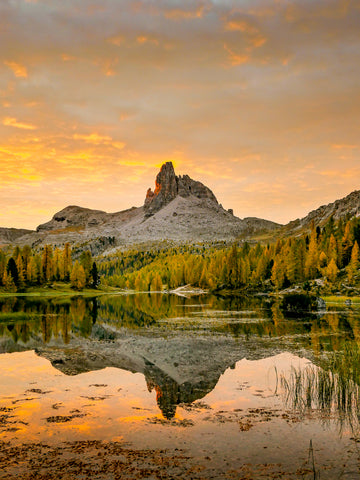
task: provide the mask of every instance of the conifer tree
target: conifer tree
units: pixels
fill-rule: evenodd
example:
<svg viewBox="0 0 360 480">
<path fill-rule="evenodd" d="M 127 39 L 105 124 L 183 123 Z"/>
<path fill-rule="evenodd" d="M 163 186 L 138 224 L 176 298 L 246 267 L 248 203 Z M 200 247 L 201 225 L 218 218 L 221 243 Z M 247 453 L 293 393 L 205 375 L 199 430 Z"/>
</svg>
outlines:
<svg viewBox="0 0 360 480">
<path fill-rule="evenodd" d="M 335 259 L 332 259 L 326 269 L 326 275 L 328 279 L 331 283 L 334 283 L 336 280 L 338 273 L 339 270 L 334 260 Z"/>
<path fill-rule="evenodd" d="M 13 251 L 12 257 L 16 260 L 21 253 L 20 247 L 18 246 L 16 246 Z"/>
<path fill-rule="evenodd" d="M 19 253 L 18 259 L 17 257 L 16 265 L 18 273 L 18 287 L 20 290 L 24 289 L 25 286 L 25 282 L 26 274 L 24 270 L 22 258 L 22 257 Z"/>
<path fill-rule="evenodd" d="M 327 257 L 329 262 L 332 260 L 330 259 L 334 259 L 335 263 L 339 266 L 338 261 L 338 248 L 336 240 L 333 234 L 331 234 L 329 242 L 329 245 Z"/>
<path fill-rule="evenodd" d="M 61 253 L 59 249 L 57 248 L 55 248 L 53 256 L 53 276 L 54 280 L 60 280 L 61 276 Z"/>
<path fill-rule="evenodd" d="M 18 274 L 18 270 L 16 264 L 16 263 L 13 257 L 11 257 L 8 261 L 6 271 L 7 269 L 7 272 L 12 279 L 15 285 L 18 286 L 19 277 Z"/>
<path fill-rule="evenodd" d="M 4 284 L 2 282 L 2 281 L 6 267 L 7 264 L 6 257 L 5 253 L 0 249 L 0 285 Z"/>
<path fill-rule="evenodd" d="M 239 273 L 238 252 L 237 245 L 235 244 L 234 243 L 230 251 L 228 259 L 229 276 L 230 286 L 235 287 L 239 286 L 239 281 L 240 277 Z"/>
<path fill-rule="evenodd" d="M 162 283 L 160 275 L 158 273 L 153 277 L 152 281 L 151 288 L 152 291 L 156 291 L 160 292 L 162 289 Z"/>
<path fill-rule="evenodd" d="M 274 262 L 272 270 L 271 280 L 274 286 L 278 289 L 282 288 L 283 285 L 285 280 L 285 272 L 280 260 L 278 258 L 274 260 Z"/>
<path fill-rule="evenodd" d="M 27 267 L 27 279 L 30 284 L 34 284 L 37 283 L 38 279 L 38 273 L 37 264 L 36 260 L 34 256 L 31 256 Z"/>
<path fill-rule="evenodd" d="M 99 285 L 100 281 L 100 277 L 99 276 L 97 267 L 96 262 L 93 262 L 92 267 L 90 272 L 91 280 L 91 284 L 92 288 L 96 289 Z"/>
<path fill-rule="evenodd" d="M 344 267 L 348 265 L 351 257 L 351 252 L 354 239 L 350 221 L 349 220 L 346 224 L 344 234 L 342 240 L 342 266 Z"/>
<path fill-rule="evenodd" d="M 41 269 L 42 281 L 44 282 L 48 282 L 52 280 L 53 272 L 53 255 L 52 246 L 50 245 L 45 245 L 42 255 L 41 265 Z"/>
<path fill-rule="evenodd" d="M 68 281 L 69 281 L 72 268 L 71 252 L 71 248 L 69 243 L 66 243 L 64 247 L 62 259 L 61 264 L 60 276 L 61 280 Z"/>
<path fill-rule="evenodd" d="M 308 252 L 305 264 L 305 274 L 307 279 L 315 278 L 318 268 L 318 258 L 317 239 L 317 235 L 316 230 L 317 229 L 313 228 L 310 238 Z"/>
<path fill-rule="evenodd" d="M 25 245 L 22 250 L 21 254 L 23 262 L 24 271 L 27 272 L 27 270 L 28 262 L 29 262 L 32 255 L 31 247 L 29 245 Z"/>
<path fill-rule="evenodd" d="M 79 263 L 80 262 L 76 261 L 73 266 L 70 277 L 71 285 L 74 289 L 79 290 L 81 290 L 85 288 L 86 284 L 86 277 L 85 272 L 83 268 Z"/>
<path fill-rule="evenodd" d="M 91 253 L 89 250 L 82 252 L 80 258 L 80 263 L 82 266 L 85 272 L 87 285 L 91 284 L 91 275 L 92 261 L 92 257 Z"/>
<path fill-rule="evenodd" d="M 17 290 L 14 280 L 10 272 L 6 268 L 3 275 L 3 277 L 2 282 L 6 291 L 12 292 L 16 292 Z"/>
<path fill-rule="evenodd" d="M 359 251 L 359 246 L 356 240 L 352 249 L 350 262 L 346 269 L 349 283 L 353 285 L 355 277 L 357 275 L 359 268 L 360 264 Z"/>
</svg>

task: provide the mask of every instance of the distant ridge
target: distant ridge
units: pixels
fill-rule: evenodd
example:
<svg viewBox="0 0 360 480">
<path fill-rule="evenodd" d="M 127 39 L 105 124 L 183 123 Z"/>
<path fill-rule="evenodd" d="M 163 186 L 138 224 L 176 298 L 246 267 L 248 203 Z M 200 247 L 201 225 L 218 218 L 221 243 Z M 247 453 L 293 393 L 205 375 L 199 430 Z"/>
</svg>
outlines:
<svg viewBox="0 0 360 480">
<path fill-rule="evenodd" d="M 320 206 L 320 207 L 312 211 L 305 217 L 290 222 L 281 229 L 288 234 L 294 234 L 305 229 L 309 229 L 314 221 L 315 226 L 321 226 L 327 222 L 332 217 L 336 220 L 343 219 L 348 216 L 351 217 L 356 217 L 360 216 L 360 191 L 358 190 L 351 193 L 345 197 L 329 204 Z"/>
<path fill-rule="evenodd" d="M 10 244 L 16 241 L 17 239 L 22 237 L 33 232 L 32 230 L 22 229 L 10 228 L 6 228 L 0 227 L 0 246 Z"/>
</svg>

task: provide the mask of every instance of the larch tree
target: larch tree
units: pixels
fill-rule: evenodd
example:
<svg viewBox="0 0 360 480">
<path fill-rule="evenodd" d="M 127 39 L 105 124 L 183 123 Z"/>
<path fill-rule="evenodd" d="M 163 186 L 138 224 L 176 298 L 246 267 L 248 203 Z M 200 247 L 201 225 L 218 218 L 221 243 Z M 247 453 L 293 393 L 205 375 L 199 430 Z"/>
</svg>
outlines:
<svg viewBox="0 0 360 480">
<path fill-rule="evenodd" d="M 315 278 L 318 270 L 318 256 L 317 235 L 316 230 L 317 229 L 313 228 L 310 238 L 308 251 L 307 256 L 305 263 L 305 275 L 307 279 Z"/>
<path fill-rule="evenodd" d="M 331 283 L 334 283 L 336 280 L 339 270 L 334 259 L 331 259 L 326 269 L 326 275 L 328 279 Z"/>
<path fill-rule="evenodd" d="M 92 257 L 91 253 L 89 250 L 82 252 L 80 258 L 80 263 L 82 266 L 85 272 L 86 278 L 86 284 L 90 286 L 91 280 L 91 273 L 92 263 Z"/>
<path fill-rule="evenodd" d="M 45 282 L 49 282 L 52 280 L 53 272 L 53 255 L 52 246 L 50 245 L 45 245 L 42 255 L 41 266 L 42 281 Z"/>
<path fill-rule="evenodd" d="M 360 264 L 360 258 L 359 246 L 357 242 L 358 241 L 355 241 L 351 253 L 351 258 L 349 264 L 346 268 L 348 280 L 350 284 L 353 284 L 356 276 L 358 272 Z"/>
<path fill-rule="evenodd" d="M 354 240 L 354 239 L 351 222 L 349 220 L 346 224 L 344 233 L 341 244 L 342 246 L 342 266 L 344 267 L 348 265 L 350 261 L 352 248 Z"/>
<path fill-rule="evenodd" d="M 81 290 L 85 288 L 86 284 L 86 277 L 84 269 L 77 260 L 73 266 L 70 277 L 71 286 L 75 289 L 77 290 Z"/>
<path fill-rule="evenodd" d="M 61 280 L 68 281 L 69 281 L 70 277 L 70 274 L 72 270 L 71 248 L 70 244 L 66 243 L 64 247 L 61 264 L 60 276 Z"/>
<path fill-rule="evenodd" d="M 3 276 L 2 282 L 4 287 L 6 291 L 12 292 L 16 292 L 17 290 L 14 280 L 10 272 L 7 271 L 7 269 L 5 269 Z"/>
</svg>

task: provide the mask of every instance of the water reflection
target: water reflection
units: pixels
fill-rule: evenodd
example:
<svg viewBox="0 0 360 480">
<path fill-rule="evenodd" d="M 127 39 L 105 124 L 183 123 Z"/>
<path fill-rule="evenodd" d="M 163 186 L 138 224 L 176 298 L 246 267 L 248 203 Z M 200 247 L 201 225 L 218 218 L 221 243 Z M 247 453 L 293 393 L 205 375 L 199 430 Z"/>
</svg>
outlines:
<svg viewBox="0 0 360 480">
<path fill-rule="evenodd" d="M 313 312 L 290 314 L 278 302 L 266 298 L 244 297 L 220 297 L 206 295 L 189 298 L 174 295 L 144 294 L 140 295 L 115 295 L 111 296 L 60 298 L 9 297 L 0 300 L 0 352 L 7 353 L 24 350 L 35 350 L 41 356 L 50 360 L 53 366 L 67 375 L 73 375 L 110 366 L 144 374 L 149 392 L 155 389 L 158 406 L 166 419 L 174 418 L 178 405 L 200 399 L 212 391 L 223 373 L 242 358 L 259 359 L 287 351 L 306 357 L 331 374 L 341 372 L 342 376 L 326 380 L 317 373 L 294 373 L 287 383 L 288 399 L 295 398 L 314 408 L 320 407 L 309 402 L 309 396 L 313 399 L 322 397 L 319 392 L 330 388 L 326 381 L 331 383 L 333 389 L 338 389 L 345 374 L 337 360 L 344 357 L 344 342 L 354 349 L 360 342 L 360 315 L 356 308 L 343 310 L 334 307 L 323 313 Z M 347 357 L 348 371 L 355 371 L 354 363 L 357 355 Z M 353 389 L 347 403 L 352 405 L 359 391 Z M 354 385 L 359 385 L 360 376 L 350 378 Z M 333 405 L 336 394 L 328 394 Z M 333 352 L 337 352 L 336 361 L 332 360 Z M 312 374 L 312 389 L 308 386 Z M 293 407 L 298 408 L 300 404 L 294 403 Z"/>
<path fill-rule="evenodd" d="M 304 368 L 292 368 L 290 375 L 281 377 L 281 382 L 284 392 L 285 403 L 290 409 L 298 411 L 303 417 L 315 411 L 321 413 L 322 418 L 326 423 L 331 418 L 336 418 L 339 424 L 341 432 L 344 428 L 350 428 L 355 435 L 360 435 L 360 347 L 355 344 L 345 344 L 343 351 L 334 353 L 318 361 L 321 366 L 315 365 L 309 365 Z"/>
</svg>

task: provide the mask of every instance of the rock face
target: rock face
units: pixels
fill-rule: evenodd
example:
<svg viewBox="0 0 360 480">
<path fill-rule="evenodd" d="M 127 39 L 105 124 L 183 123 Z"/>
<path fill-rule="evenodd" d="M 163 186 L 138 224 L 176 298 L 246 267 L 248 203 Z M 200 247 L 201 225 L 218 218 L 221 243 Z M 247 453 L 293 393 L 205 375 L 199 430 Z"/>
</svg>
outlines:
<svg viewBox="0 0 360 480">
<path fill-rule="evenodd" d="M 180 176 L 176 176 L 173 166 L 171 162 L 165 162 L 156 178 L 154 192 L 149 188 L 146 195 L 144 206 L 145 214 L 147 217 L 152 215 L 161 209 L 177 197 L 178 195 L 184 198 L 188 197 L 192 195 L 197 198 L 210 200 L 216 204 L 218 204 L 217 199 L 210 189 L 203 185 L 201 182 L 192 180 L 188 175 Z"/>
</svg>

